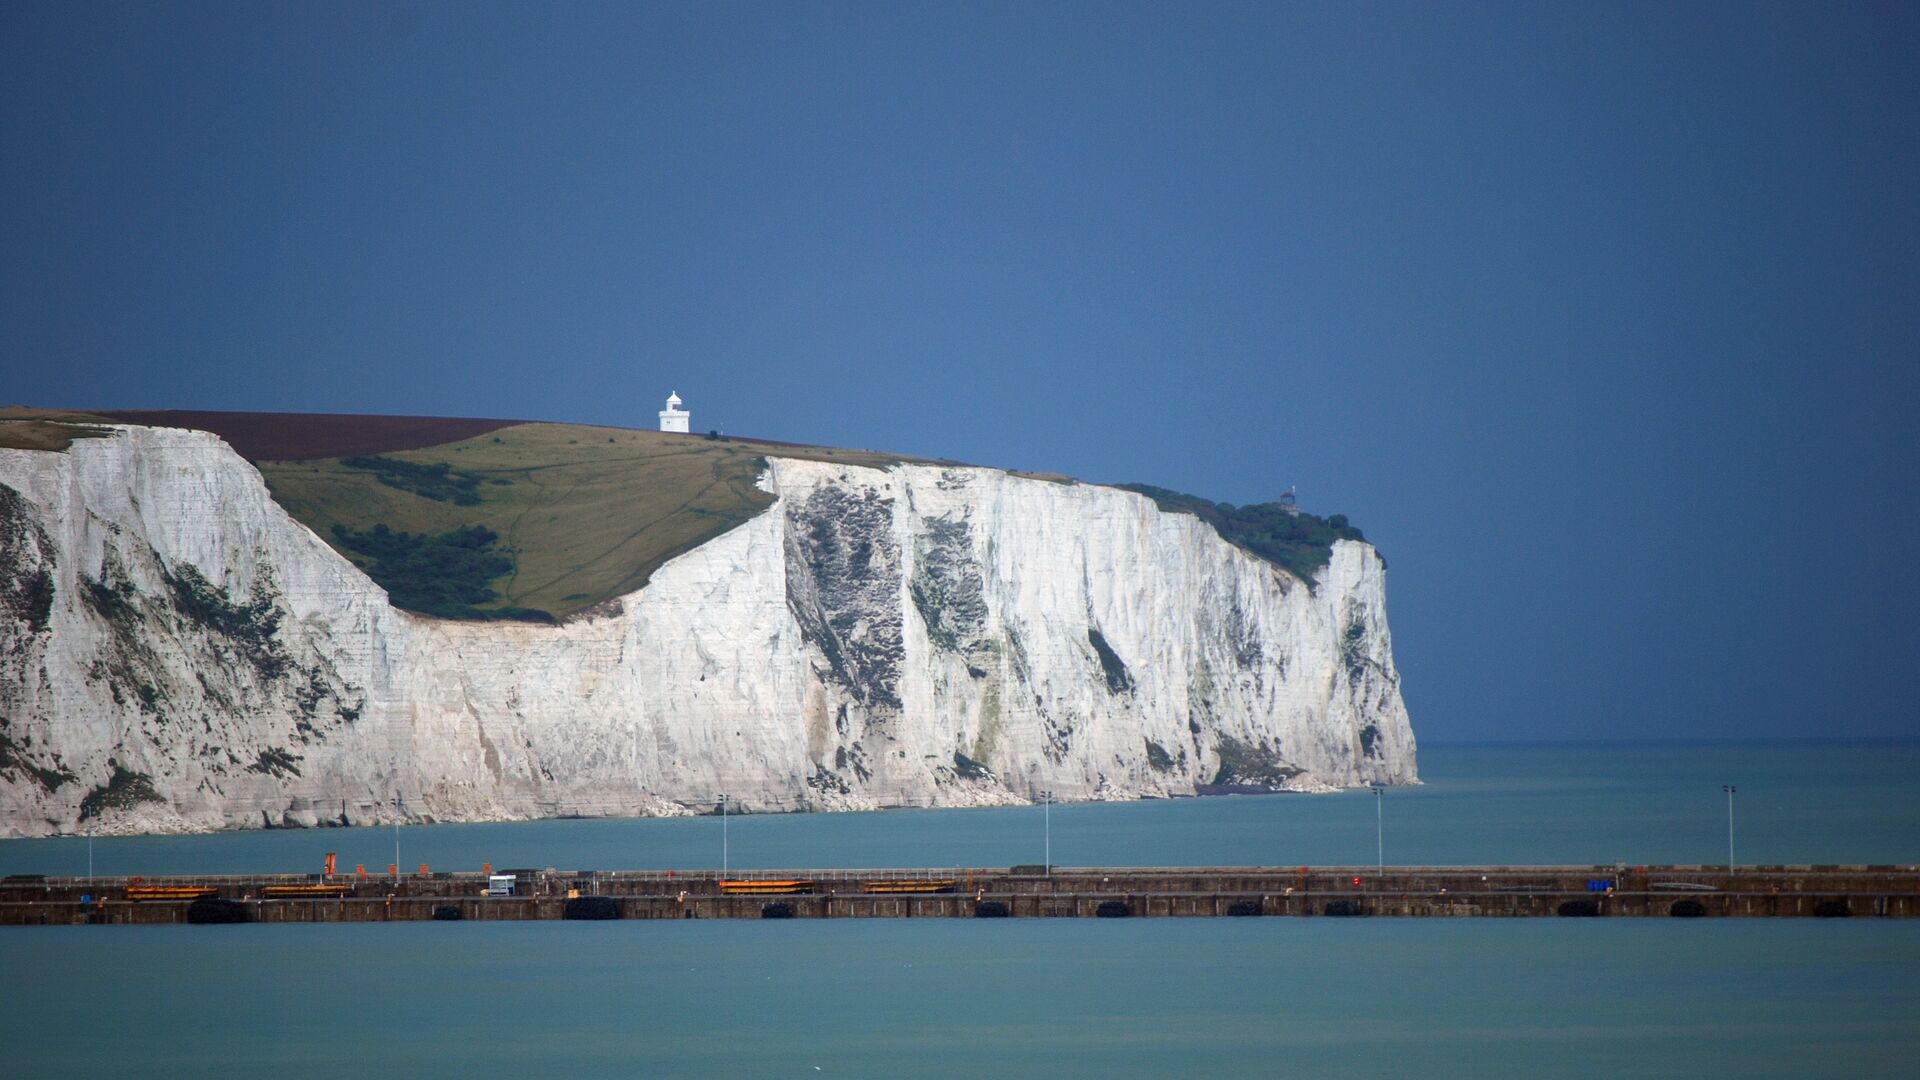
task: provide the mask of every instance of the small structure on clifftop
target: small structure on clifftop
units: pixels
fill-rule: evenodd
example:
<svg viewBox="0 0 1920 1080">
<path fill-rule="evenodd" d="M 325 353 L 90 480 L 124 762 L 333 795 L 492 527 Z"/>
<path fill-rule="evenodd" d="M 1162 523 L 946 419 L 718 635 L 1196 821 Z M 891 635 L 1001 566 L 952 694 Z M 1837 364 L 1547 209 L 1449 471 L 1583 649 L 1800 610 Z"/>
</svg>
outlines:
<svg viewBox="0 0 1920 1080">
<path fill-rule="evenodd" d="M 675 392 L 671 392 L 666 404 L 666 408 L 659 413 L 660 423 L 660 431 L 667 432 L 688 433 L 691 412 L 680 409 L 683 400 Z"/>
</svg>

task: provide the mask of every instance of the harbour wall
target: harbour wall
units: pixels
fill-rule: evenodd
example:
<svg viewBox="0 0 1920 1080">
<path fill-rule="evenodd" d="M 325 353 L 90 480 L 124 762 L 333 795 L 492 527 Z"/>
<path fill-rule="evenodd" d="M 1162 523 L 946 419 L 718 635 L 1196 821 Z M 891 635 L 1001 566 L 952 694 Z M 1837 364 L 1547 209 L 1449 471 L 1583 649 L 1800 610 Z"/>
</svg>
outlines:
<svg viewBox="0 0 1920 1080">
<path fill-rule="evenodd" d="M 341 922 L 459 920 L 743 918 L 1200 917 L 1229 916 L 1356 917 L 1915 917 L 1920 914 L 1920 870 L 1910 866 L 1644 866 L 1067 868 L 1030 867 L 719 872 L 512 870 L 515 895 L 489 895 L 486 873 L 209 876 L 93 879 L 14 876 L 0 881 L 0 925 L 155 924 L 198 922 Z"/>
</svg>

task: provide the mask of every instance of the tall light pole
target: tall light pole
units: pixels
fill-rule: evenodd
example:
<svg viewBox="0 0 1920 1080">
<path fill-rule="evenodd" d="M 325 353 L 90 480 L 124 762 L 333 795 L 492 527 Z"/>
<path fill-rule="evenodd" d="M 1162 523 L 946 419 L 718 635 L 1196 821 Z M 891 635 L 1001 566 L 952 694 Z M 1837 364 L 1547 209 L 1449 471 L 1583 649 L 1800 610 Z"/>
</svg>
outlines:
<svg viewBox="0 0 1920 1080">
<path fill-rule="evenodd" d="M 723 844 L 722 876 L 726 876 L 728 869 L 728 846 L 727 825 L 728 795 L 720 794 L 719 799 L 722 820 Z"/>
<path fill-rule="evenodd" d="M 87 877 L 90 884 L 94 876 L 93 834 L 90 830 L 87 835 L 88 847 L 88 872 Z"/>
<path fill-rule="evenodd" d="M 394 879 L 397 885 L 399 880 L 400 870 L 400 825 L 402 814 L 402 806 L 400 794 L 396 793 L 394 800 L 396 811 L 396 818 L 394 828 Z"/>
<path fill-rule="evenodd" d="M 1050 837 L 1050 804 L 1055 794 L 1050 790 L 1046 790 L 1041 793 L 1043 804 L 1044 872 L 1049 878 L 1051 874 Z"/>
<path fill-rule="evenodd" d="M 1736 785 L 1724 784 L 1723 789 L 1727 796 L 1728 818 L 1728 869 L 1731 874 L 1735 865 L 1734 850 L 1734 796 L 1737 790 Z"/>
<path fill-rule="evenodd" d="M 1376 796 L 1377 838 L 1377 872 L 1379 876 L 1384 877 L 1384 839 L 1383 788 L 1378 785 L 1371 785 L 1371 791 Z"/>
</svg>

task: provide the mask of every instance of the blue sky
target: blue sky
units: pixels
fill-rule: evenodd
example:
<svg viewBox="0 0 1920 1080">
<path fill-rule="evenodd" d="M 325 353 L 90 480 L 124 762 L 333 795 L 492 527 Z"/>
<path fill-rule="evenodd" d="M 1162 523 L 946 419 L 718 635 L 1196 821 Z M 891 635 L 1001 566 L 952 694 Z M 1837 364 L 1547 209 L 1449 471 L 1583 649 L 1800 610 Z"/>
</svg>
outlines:
<svg viewBox="0 0 1920 1080">
<path fill-rule="evenodd" d="M 1269 4 L 135 5 L 14 3 L 0 12 L 0 402 L 29 404 L 480 415 L 648 426 L 670 388 L 684 395 L 700 430 L 905 451 L 1265 502 L 1294 483 L 1309 510 L 1349 514 L 1387 554 L 1394 639 L 1417 734 L 1430 739 L 1920 734 L 1920 501 L 1912 492 L 1920 451 L 1920 15 L 1899 4 Z"/>
</svg>

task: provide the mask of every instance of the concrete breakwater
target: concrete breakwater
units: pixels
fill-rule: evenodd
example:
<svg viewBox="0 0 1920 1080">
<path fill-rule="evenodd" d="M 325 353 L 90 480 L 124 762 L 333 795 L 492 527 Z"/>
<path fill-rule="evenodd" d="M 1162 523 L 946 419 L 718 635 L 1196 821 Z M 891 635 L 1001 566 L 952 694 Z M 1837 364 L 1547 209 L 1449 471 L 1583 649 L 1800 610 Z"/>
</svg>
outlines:
<svg viewBox="0 0 1920 1080">
<path fill-rule="evenodd" d="M 728 918 L 1373 916 L 1406 917 L 1914 917 L 1920 914 L 1920 867 L 1901 866 L 1635 866 L 1372 867 L 1052 868 L 1034 867 L 736 872 L 511 870 L 513 895 L 490 895 L 485 873 L 78 878 L 19 875 L 0 880 L 0 925 L 153 924 L 197 922 L 336 922 L 460 920 Z"/>
</svg>

